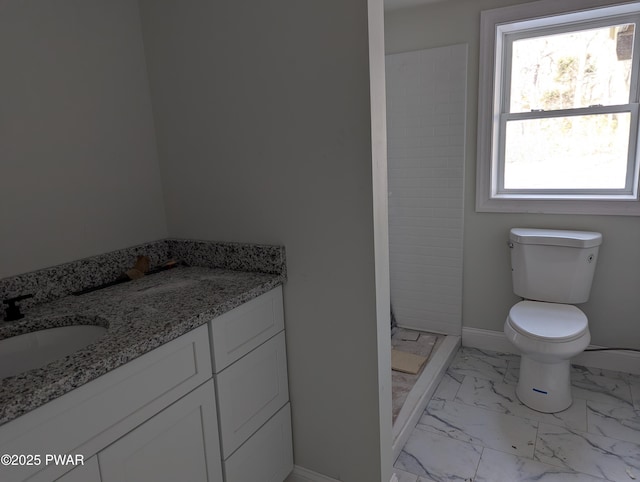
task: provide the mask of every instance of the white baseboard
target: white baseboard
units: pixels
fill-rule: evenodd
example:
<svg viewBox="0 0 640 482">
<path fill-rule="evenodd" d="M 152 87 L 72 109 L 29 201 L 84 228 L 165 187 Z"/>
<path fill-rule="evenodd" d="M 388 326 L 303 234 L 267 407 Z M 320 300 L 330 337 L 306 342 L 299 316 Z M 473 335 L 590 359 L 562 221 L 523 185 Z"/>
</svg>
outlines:
<svg viewBox="0 0 640 482">
<path fill-rule="evenodd" d="M 640 352 L 616 351 L 588 352 L 586 351 L 572 359 L 572 364 L 596 368 L 635 374 L 640 375 Z M 519 354 L 518 350 L 509 341 L 503 332 L 466 327 L 462 328 L 462 346 L 476 348 L 482 350 Z M 591 345 L 587 348 L 602 348 L 599 346 Z"/>
<path fill-rule="evenodd" d="M 284 482 L 341 482 L 336 479 L 323 475 L 300 466 L 295 465 L 293 471 L 287 478 Z"/>
<path fill-rule="evenodd" d="M 629 373 L 640 375 L 640 352 L 616 351 L 590 352 L 586 351 L 571 360 L 573 364 Z M 601 347 L 591 345 L 587 348 L 599 348 Z"/>
<path fill-rule="evenodd" d="M 462 327 L 462 346 L 475 348 L 483 350 L 505 353 L 520 354 L 516 347 L 508 340 L 503 332 L 466 327 Z"/>
</svg>

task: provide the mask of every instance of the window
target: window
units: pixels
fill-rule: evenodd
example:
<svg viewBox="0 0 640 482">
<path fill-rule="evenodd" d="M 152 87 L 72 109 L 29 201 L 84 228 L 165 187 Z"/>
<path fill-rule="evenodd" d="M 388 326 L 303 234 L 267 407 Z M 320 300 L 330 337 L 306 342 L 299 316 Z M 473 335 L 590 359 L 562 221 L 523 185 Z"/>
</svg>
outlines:
<svg viewBox="0 0 640 482">
<path fill-rule="evenodd" d="M 606 214 L 640 214 L 638 191 L 638 128 L 639 122 L 638 83 L 640 60 L 639 35 L 634 35 L 640 26 L 640 2 L 587 9 L 602 2 L 583 0 L 563 2 L 546 1 L 482 12 L 478 136 L 477 211 Z M 573 3 L 578 11 L 566 12 L 567 4 Z"/>
</svg>

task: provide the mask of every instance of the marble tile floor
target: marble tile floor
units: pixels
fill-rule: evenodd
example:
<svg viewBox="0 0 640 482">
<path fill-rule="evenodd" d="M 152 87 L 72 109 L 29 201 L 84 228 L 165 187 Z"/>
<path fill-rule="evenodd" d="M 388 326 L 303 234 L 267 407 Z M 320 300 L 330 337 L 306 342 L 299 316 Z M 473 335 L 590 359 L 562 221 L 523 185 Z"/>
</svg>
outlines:
<svg viewBox="0 0 640 482">
<path fill-rule="evenodd" d="M 444 338 L 444 335 L 440 335 L 402 328 L 398 328 L 391 338 L 392 348 L 422 356 L 429 358 L 435 349 Z M 409 393 L 422 373 L 426 363 L 418 374 L 409 374 L 396 371 L 392 371 L 392 408 L 393 410 L 392 419 L 394 423 Z"/>
<path fill-rule="evenodd" d="M 640 480 L 640 376 L 618 372 L 573 366 L 571 377 L 574 402 L 567 410 L 554 414 L 544 414 L 530 409 L 519 402 L 515 394 L 520 357 L 462 347 L 443 378 L 428 406 L 394 464 L 400 482 L 460 481 L 475 482 L 511 482 L 528 481 L 557 482 L 572 481 L 581 482 L 604 481 L 623 482 Z"/>
</svg>

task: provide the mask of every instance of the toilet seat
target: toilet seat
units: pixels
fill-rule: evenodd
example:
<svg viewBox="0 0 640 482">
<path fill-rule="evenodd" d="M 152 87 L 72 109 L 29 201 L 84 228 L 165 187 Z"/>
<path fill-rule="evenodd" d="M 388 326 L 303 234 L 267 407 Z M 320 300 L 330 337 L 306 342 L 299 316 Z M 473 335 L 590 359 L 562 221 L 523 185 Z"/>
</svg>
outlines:
<svg viewBox="0 0 640 482">
<path fill-rule="evenodd" d="M 579 309 L 572 305 L 524 300 L 514 305 L 509 312 L 508 321 L 514 330 L 527 337 L 549 342 L 567 342 L 583 336 L 588 330 L 588 321 L 586 315 Z"/>
</svg>

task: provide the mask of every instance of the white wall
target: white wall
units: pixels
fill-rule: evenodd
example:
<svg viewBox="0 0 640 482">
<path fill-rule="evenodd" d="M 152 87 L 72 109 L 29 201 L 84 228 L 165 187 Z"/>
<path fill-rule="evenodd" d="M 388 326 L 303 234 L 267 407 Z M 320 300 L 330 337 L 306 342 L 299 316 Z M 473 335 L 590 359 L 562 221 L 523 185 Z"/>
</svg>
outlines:
<svg viewBox="0 0 640 482">
<path fill-rule="evenodd" d="M 136 3 L 130 0 L 97 1 L 63 0 L 48 2 L 37 0 L 8 0 L 0 3 L 0 93 L 0 217 L 2 221 L 0 240 L 0 278 L 76 259 L 165 237 L 166 228 L 149 93 Z"/>
<path fill-rule="evenodd" d="M 475 179 L 478 79 L 479 23 L 480 11 L 524 2 L 520 0 L 453 0 L 421 7 L 391 12 L 385 18 L 386 53 L 394 53 L 464 43 L 469 44 L 467 96 L 467 137 L 465 170 L 463 326 L 501 331 L 508 310 L 518 299 L 512 292 L 508 250 L 506 244 L 510 227 L 541 227 L 592 230 L 603 232 L 604 242 L 601 248 L 590 301 L 580 306 L 589 318 L 593 344 L 609 346 L 624 346 L 640 348 L 640 298 L 637 291 L 640 286 L 640 252 L 638 245 L 640 234 L 640 223 L 637 217 L 611 216 L 475 213 Z M 615 1 L 601 0 L 603 5 Z"/>
<path fill-rule="evenodd" d="M 389 346 L 388 329 L 377 339 L 372 154 L 367 0 L 335 2 L 299 1 L 267 2 L 161 1 L 141 1 L 142 22 L 166 197 L 170 236 L 249 242 L 285 244 L 289 278 L 284 291 L 295 464 L 346 482 L 372 482 L 391 477 L 382 452 L 390 450 L 390 402 L 381 434 L 380 390 L 389 398 L 390 374 L 388 368 L 379 381 L 378 346 Z"/>
<path fill-rule="evenodd" d="M 386 55 L 387 85 L 389 213 L 391 300 L 396 320 L 400 326 L 460 336 L 462 323 L 463 208 L 467 48 L 465 44 Z"/>
<path fill-rule="evenodd" d="M 370 80 L 371 130 L 373 193 L 375 280 L 376 286 L 377 351 L 378 417 L 379 428 L 380 480 L 384 482 L 391 479 L 393 459 L 392 450 L 392 392 L 390 326 L 390 289 L 388 211 L 387 138 L 387 131 L 384 27 L 384 6 L 382 0 L 368 0 L 369 76 Z"/>
</svg>

